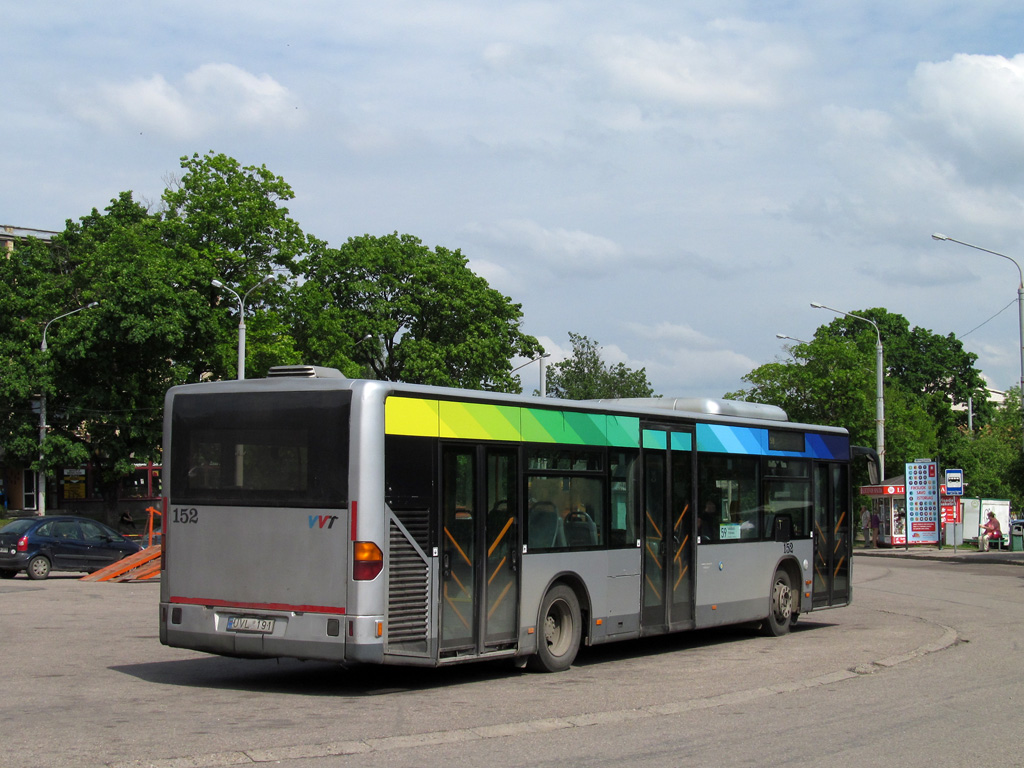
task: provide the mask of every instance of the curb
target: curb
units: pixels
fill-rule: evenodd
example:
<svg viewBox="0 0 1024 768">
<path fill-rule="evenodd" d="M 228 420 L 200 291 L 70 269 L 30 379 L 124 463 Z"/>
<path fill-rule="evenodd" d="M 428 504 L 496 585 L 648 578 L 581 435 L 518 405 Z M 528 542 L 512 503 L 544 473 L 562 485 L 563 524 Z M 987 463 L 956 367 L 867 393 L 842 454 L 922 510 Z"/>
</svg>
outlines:
<svg viewBox="0 0 1024 768">
<path fill-rule="evenodd" d="M 953 552 L 952 547 L 948 547 L 943 550 L 930 549 L 921 551 L 898 549 L 854 550 L 854 556 L 867 559 L 876 558 L 891 558 L 909 560 L 924 560 L 936 562 L 975 563 L 1024 566 L 1024 552 L 1008 552 L 1000 550 L 985 552 L 980 552 L 970 549 Z"/>
</svg>

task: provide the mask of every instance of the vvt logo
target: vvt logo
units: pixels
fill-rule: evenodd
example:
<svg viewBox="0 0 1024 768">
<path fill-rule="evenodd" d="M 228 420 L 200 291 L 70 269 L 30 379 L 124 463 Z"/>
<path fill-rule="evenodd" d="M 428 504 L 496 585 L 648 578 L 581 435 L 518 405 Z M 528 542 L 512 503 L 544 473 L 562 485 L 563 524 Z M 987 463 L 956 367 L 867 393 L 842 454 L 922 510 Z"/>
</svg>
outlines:
<svg viewBox="0 0 1024 768">
<path fill-rule="evenodd" d="M 335 515 L 309 515 L 308 517 L 310 530 L 316 527 L 331 529 L 333 525 L 339 518 Z"/>
</svg>

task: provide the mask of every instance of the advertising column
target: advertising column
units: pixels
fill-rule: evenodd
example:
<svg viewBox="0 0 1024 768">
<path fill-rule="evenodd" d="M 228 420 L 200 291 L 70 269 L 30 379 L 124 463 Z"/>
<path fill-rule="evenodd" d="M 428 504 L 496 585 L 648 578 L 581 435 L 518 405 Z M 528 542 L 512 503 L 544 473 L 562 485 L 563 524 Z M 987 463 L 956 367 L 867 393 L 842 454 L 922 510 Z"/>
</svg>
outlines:
<svg viewBox="0 0 1024 768">
<path fill-rule="evenodd" d="M 908 544 L 938 544 L 939 490 L 937 463 L 930 460 L 922 459 L 905 465 L 906 479 L 906 507 Z"/>
</svg>

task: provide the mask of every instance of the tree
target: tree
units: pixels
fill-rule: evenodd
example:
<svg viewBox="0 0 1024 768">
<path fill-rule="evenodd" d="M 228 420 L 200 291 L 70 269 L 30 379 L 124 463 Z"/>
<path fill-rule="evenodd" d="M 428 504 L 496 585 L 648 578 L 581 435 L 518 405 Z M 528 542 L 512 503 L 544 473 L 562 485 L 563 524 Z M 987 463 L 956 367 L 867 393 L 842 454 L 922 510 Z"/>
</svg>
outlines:
<svg viewBox="0 0 1024 768">
<path fill-rule="evenodd" d="M 164 192 L 162 224 L 167 241 L 188 258 L 196 258 L 205 266 L 193 287 L 213 306 L 224 308 L 216 314 L 220 330 L 211 338 L 225 341 L 234 339 L 239 320 L 235 302 L 229 294 L 210 285 L 215 278 L 241 295 L 272 273 L 293 274 L 298 261 L 320 244 L 305 234 L 281 203 L 295 197 L 291 186 L 263 166 L 242 166 L 236 159 L 210 151 L 205 156 L 181 157 L 182 177 Z M 253 360 L 252 369 L 265 372 L 272 364 L 298 363 L 300 358 L 278 308 L 285 302 L 283 280 L 254 290 L 247 305 L 253 312 L 247 340 L 247 356 Z M 209 369 L 192 371 L 196 380 L 203 374 L 219 378 L 236 374 L 236 348 L 232 343 L 218 344 L 204 363 Z"/>
<path fill-rule="evenodd" d="M 70 270 L 62 253 L 53 251 L 46 242 L 30 239 L 0 259 L 0 301 L 5 310 L 0 313 L 0 357 L 3 373 L 0 377 L 0 444 L 6 457 L 38 471 L 41 467 L 38 457 L 40 450 L 38 427 L 40 392 L 49 394 L 53 388 L 52 367 L 44 363 L 41 341 L 46 322 L 86 304 L 88 300 L 69 278 Z M 61 332 L 73 331 L 84 322 L 77 313 L 60 321 L 50 329 L 51 346 Z M 86 454 L 85 448 L 71 452 L 80 462 Z"/>
<path fill-rule="evenodd" d="M 515 356 L 534 357 L 541 349 L 536 339 L 521 332 L 521 306 L 488 285 L 486 281 L 471 271 L 462 252 L 438 246 L 431 250 L 416 237 L 396 233 L 379 237 L 368 235 L 351 238 L 337 250 L 318 244 L 300 265 L 303 282 L 291 293 L 290 318 L 298 349 L 312 362 L 336 367 L 352 376 L 366 366 L 376 379 L 518 392 L 522 387 L 511 373 L 511 359 Z"/>
<path fill-rule="evenodd" d="M 1012 509 L 1018 511 L 1024 508 L 1024 454 L 1021 449 L 1021 415 L 1019 386 L 1008 391 L 1003 403 L 996 408 L 990 421 L 982 425 L 971 434 L 964 432 L 946 448 L 947 465 L 963 469 L 967 483 L 966 494 L 971 497 L 1010 499 Z"/>
<path fill-rule="evenodd" d="M 337 366 L 348 374 L 434 384 L 520 391 L 519 380 L 511 375 L 511 358 L 539 354 L 539 342 L 521 331 L 521 308 L 473 273 L 459 250 L 429 249 L 411 235 L 355 238 L 336 250 L 305 234 L 281 204 L 294 196 L 289 185 L 262 166 L 244 167 L 228 156 L 212 153 L 182 158 L 183 175 L 164 193 L 162 211 L 151 212 L 128 192 L 67 226 L 51 243 L 28 240 L 0 259 L 0 366 L 0 442 L 7 460 L 39 470 L 91 461 L 110 497 L 133 463 L 159 458 L 164 393 L 175 384 L 236 375 L 238 304 L 227 290 L 212 286 L 215 279 L 243 296 L 256 285 L 247 300 L 247 367 L 263 372 L 273 364 L 307 362 Z M 46 391 L 49 427 L 39 460 L 39 392 Z M 100 306 L 63 318 L 49 328 L 47 354 L 39 349 L 46 322 L 94 301 Z"/>
<path fill-rule="evenodd" d="M 549 367 L 547 377 L 548 394 L 553 397 L 575 400 L 642 397 L 653 397 L 653 389 L 647 379 L 645 367 L 634 371 L 621 362 L 613 366 L 604 364 L 598 342 L 590 340 L 587 336 L 570 332 L 569 336 L 573 351 L 570 357 Z"/>
<path fill-rule="evenodd" d="M 985 383 L 975 366 L 976 356 L 963 350 L 962 343 L 951 334 L 944 337 L 918 327 L 911 329 L 906 318 L 879 308 L 854 312 L 877 323 L 884 348 L 885 416 L 887 471 L 917 457 L 928 456 L 944 461 L 945 453 L 965 427 L 966 415 L 960 407 L 970 398 L 980 406 L 979 417 L 984 421 L 993 413 L 987 403 Z M 785 409 L 793 420 L 847 427 L 854 443 L 874 446 L 876 438 L 875 406 L 876 384 L 876 333 L 872 325 L 856 318 L 843 316 L 816 330 L 813 341 L 792 346 L 793 361 L 778 361 L 759 367 L 743 378 L 752 387 L 726 395 L 731 398 L 775 404 Z"/>
<path fill-rule="evenodd" d="M 163 396 L 169 386 L 186 380 L 197 367 L 217 327 L 211 308 L 197 291 L 181 289 L 196 284 L 196 263 L 168 245 L 159 219 L 133 200 L 130 192 L 120 194 L 103 213 L 94 210 L 78 222 L 70 222 L 51 244 L 37 242 L 18 245 L 6 265 L 5 284 L 14 286 L 12 299 L 25 309 L 30 335 L 12 361 L 14 371 L 34 371 L 47 396 L 49 430 L 43 445 L 43 469 L 92 461 L 107 495 L 113 497 L 118 479 L 131 471 L 133 462 L 159 458 Z M 4 442 L 9 452 L 39 470 L 38 447 L 31 448 L 23 438 L 30 428 L 25 416 L 5 429 Z M 39 351 L 41 334 L 48 320 L 94 300 L 99 305 L 49 326 L 47 353 Z"/>
<path fill-rule="evenodd" d="M 285 183 L 262 168 L 242 168 L 228 157 L 213 154 L 183 159 L 184 175 L 179 185 L 165 194 L 166 212 L 153 214 L 125 191 L 106 208 L 70 222 L 49 244 L 38 241 L 19 243 L 7 258 L 0 259 L 0 295 L 6 311 L 0 314 L 0 354 L 10 373 L 0 377 L 0 442 L 8 458 L 38 470 L 91 461 L 109 497 L 113 498 L 118 481 L 136 462 L 159 458 L 164 393 L 173 384 L 235 374 L 237 314 L 234 301 L 226 301 L 211 283 L 215 277 L 243 292 L 274 269 L 287 269 L 309 242 L 278 202 L 292 195 Z M 277 281 L 260 289 L 253 297 L 260 310 L 251 314 L 250 355 L 265 364 L 298 361 L 291 339 L 275 310 L 284 287 Z M 42 387 L 47 395 L 49 428 L 39 461 L 38 412 L 32 408 Z M 47 354 L 40 353 L 41 332 L 49 320 L 94 300 L 100 306 L 63 319 L 49 327 Z"/>
</svg>

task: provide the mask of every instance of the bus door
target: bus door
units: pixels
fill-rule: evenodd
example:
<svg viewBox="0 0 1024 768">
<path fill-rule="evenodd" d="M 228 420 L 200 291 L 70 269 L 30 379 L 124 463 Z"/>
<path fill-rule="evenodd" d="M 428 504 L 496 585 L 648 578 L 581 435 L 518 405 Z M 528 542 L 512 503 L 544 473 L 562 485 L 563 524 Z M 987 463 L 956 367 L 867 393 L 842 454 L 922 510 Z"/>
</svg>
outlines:
<svg viewBox="0 0 1024 768">
<path fill-rule="evenodd" d="M 693 499 L 693 431 L 646 427 L 643 431 L 644 481 L 644 547 L 643 602 L 641 622 L 643 632 L 654 633 L 693 626 L 693 579 L 696 523 Z"/>
<path fill-rule="evenodd" d="M 442 657 L 479 654 L 503 648 L 514 648 L 517 640 L 519 590 L 517 509 L 518 470 L 517 451 L 511 448 L 474 445 L 445 445 L 442 450 L 441 519 L 441 605 L 440 649 Z"/>
<path fill-rule="evenodd" d="M 850 599 L 850 569 L 852 553 L 852 517 L 848 479 L 848 467 L 842 464 L 816 463 L 814 469 L 814 544 L 815 548 L 812 604 L 814 608 L 849 604 Z"/>
</svg>

